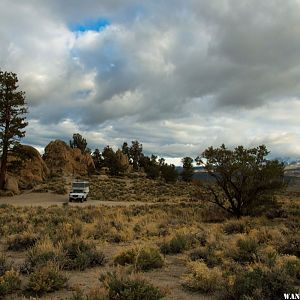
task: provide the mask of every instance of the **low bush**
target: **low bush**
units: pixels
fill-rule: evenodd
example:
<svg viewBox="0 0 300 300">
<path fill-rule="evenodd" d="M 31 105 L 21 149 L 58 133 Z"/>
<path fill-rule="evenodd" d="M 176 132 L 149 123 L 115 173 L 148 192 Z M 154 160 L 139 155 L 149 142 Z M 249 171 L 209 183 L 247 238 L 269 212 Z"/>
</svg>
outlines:
<svg viewBox="0 0 300 300">
<path fill-rule="evenodd" d="M 11 271 L 6 271 L 0 278 L 0 298 L 4 297 L 4 296 L 12 293 L 15 292 L 20 289 L 21 285 L 21 281 L 19 273 L 13 270 L 9 270 Z"/>
<path fill-rule="evenodd" d="M 282 256 L 277 259 L 276 265 L 281 268 L 282 268 L 284 272 L 285 272 L 290 276 L 298 280 L 300 279 L 300 259 L 295 256 L 285 255 L 287 256 Z"/>
<path fill-rule="evenodd" d="M 128 265 L 126 264 L 134 265 L 134 269 L 138 270 L 146 271 L 157 268 L 161 268 L 163 265 L 163 259 L 160 254 L 158 250 L 153 248 L 143 248 L 141 249 L 131 249 L 123 252 L 116 256 L 114 260 L 115 263 L 121 265 Z"/>
<path fill-rule="evenodd" d="M 203 262 L 199 261 L 191 262 L 188 264 L 189 272 L 182 277 L 182 283 L 184 287 L 194 291 L 197 291 L 205 293 L 213 293 L 217 291 L 221 288 L 223 280 L 222 273 L 218 267 L 210 268 Z"/>
<path fill-rule="evenodd" d="M 114 263 L 120 265 L 124 266 L 127 265 L 131 265 L 135 263 L 136 257 L 136 249 L 131 249 L 124 251 L 117 255 L 114 259 Z"/>
<path fill-rule="evenodd" d="M 71 300 L 109 300 L 106 291 L 101 288 L 94 289 L 85 294 L 84 293 L 81 289 L 77 288 L 76 288 L 72 295 Z"/>
<path fill-rule="evenodd" d="M 97 250 L 94 244 L 86 242 L 82 240 L 78 240 L 74 239 L 66 242 L 62 246 L 63 250 L 65 251 L 67 260 L 66 261 L 65 268 L 71 270 L 75 269 L 79 270 L 83 270 L 87 268 L 96 266 L 103 265 L 105 261 L 105 257 L 103 252 Z"/>
<path fill-rule="evenodd" d="M 219 265 L 222 263 L 222 259 L 220 256 L 216 255 L 216 252 L 211 248 L 213 247 L 200 247 L 190 252 L 190 259 L 193 261 L 199 260 L 203 260 L 207 265 L 209 267 L 214 267 Z"/>
<path fill-rule="evenodd" d="M 57 265 L 53 264 L 49 264 L 47 265 L 42 267 L 36 270 L 30 275 L 27 290 L 33 292 L 37 294 L 41 294 L 58 290 L 64 287 L 67 281 L 67 277 L 62 273 Z"/>
<path fill-rule="evenodd" d="M 157 300 L 163 298 L 165 295 L 165 293 L 145 280 L 133 275 L 129 276 L 123 275 L 118 274 L 114 272 L 115 273 L 108 273 L 104 275 L 100 276 L 100 280 L 104 285 L 107 290 L 108 300 L 139 300 L 143 299 L 148 300 Z"/>
<path fill-rule="evenodd" d="M 35 268 L 45 266 L 50 262 L 54 263 L 58 265 L 62 268 L 66 265 L 66 257 L 65 253 L 60 245 L 54 246 L 52 242 L 48 239 L 44 239 L 36 243 L 36 245 L 28 251 L 27 256 L 25 262 L 21 268 L 21 271 L 25 273 L 31 273 Z"/>
<path fill-rule="evenodd" d="M 19 251 L 26 250 L 34 246 L 38 239 L 36 234 L 30 233 L 31 232 L 26 232 L 24 233 L 16 234 L 12 236 L 9 237 L 7 241 L 8 249 L 8 250 Z"/>
<path fill-rule="evenodd" d="M 170 240 L 162 243 L 160 246 L 160 249 L 163 254 L 175 254 L 182 253 L 183 251 L 188 249 L 194 244 L 195 240 L 194 236 L 190 235 L 178 234 Z"/>
<path fill-rule="evenodd" d="M 278 296 L 288 292 L 289 293 L 296 293 L 299 291 L 295 287 L 294 283 L 291 277 L 285 272 L 281 269 L 277 268 L 273 269 L 264 269 L 259 267 L 240 273 L 237 277 L 233 289 L 234 299 L 278 299 Z M 253 298 L 254 294 L 256 296 Z"/>
<path fill-rule="evenodd" d="M 227 222 L 224 225 L 223 229 L 226 234 L 247 233 L 249 229 L 249 225 L 246 221 L 242 220 L 231 220 Z"/>
<path fill-rule="evenodd" d="M 259 246 L 258 242 L 254 239 L 250 237 L 248 237 L 243 239 L 239 239 L 237 242 L 237 246 L 238 250 L 232 254 L 234 259 L 235 260 L 241 263 L 250 263 L 255 261 L 257 257 Z"/>
<path fill-rule="evenodd" d="M 6 273 L 4 272 L 11 270 L 12 264 L 8 262 L 5 256 L 3 255 L 1 255 L 0 258 L 0 276 L 2 276 Z"/>
<path fill-rule="evenodd" d="M 298 233 L 295 234 L 286 236 L 286 240 L 280 245 L 279 250 L 282 254 L 294 255 L 300 258 L 300 234 Z"/>
</svg>

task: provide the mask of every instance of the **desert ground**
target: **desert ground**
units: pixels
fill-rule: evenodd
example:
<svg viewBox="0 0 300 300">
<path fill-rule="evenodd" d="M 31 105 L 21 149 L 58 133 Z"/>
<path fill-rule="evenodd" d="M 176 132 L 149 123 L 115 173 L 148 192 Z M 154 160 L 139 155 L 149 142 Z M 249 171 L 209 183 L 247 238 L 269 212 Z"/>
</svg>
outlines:
<svg viewBox="0 0 300 300">
<path fill-rule="evenodd" d="M 175 185 L 146 179 L 102 178 L 94 177 L 92 181 L 90 199 L 84 203 L 68 203 L 68 195 L 53 192 L 60 189 L 48 184 L 17 196 L 0 198 L 0 247 L 3 255 L 0 261 L 0 272 L 4 279 L 0 283 L 0 298 L 11 299 L 140 299 L 229 299 L 261 299 L 262 295 L 267 299 L 282 299 L 281 293 L 286 290 L 295 291 L 299 286 L 300 273 L 299 244 L 300 194 L 297 186 L 278 196 L 283 204 L 283 209 L 256 217 L 244 217 L 238 220 L 232 218 L 213 206 L 197 199 L 197 189 L 191 184 L 176 183 Z M 130 295 L 120 297 L 119 293 L 125 289 Z M 65 179 L 65 192 L 69 191 L 69 182 Z M 268 295 L 263 294 L 266 286 L 269 290 Z"/>
</svg>

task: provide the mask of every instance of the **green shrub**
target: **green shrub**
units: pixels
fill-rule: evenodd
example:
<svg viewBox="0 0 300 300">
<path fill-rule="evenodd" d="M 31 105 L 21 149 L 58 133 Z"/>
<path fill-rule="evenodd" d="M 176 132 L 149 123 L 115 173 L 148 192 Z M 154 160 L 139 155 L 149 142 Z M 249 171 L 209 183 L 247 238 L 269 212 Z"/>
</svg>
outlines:
<svg viewBox="0 0 300 300">
<path fill-rule="evenodd" d="M 284 272 L 280 269 L 264 270 L 260 268 L 255 268 L 255 269 L 240 273 L 237 278 L 233 288 L 234 294 L 235 299 L 251 299 L 255 290 L 257 295 L 258 293 L 261 298 L 253 298 L 256 299 L 278 299 L 278 296 L 288 292 L 289 293 L 296 293 L 298 292 L 294 285 L 293 280 Z"/>
<path fill-rule="evenodd" d="M 136 249 L 131 249 L 124 251 L 116 256 L 114 259 L 114 263 L 120 265 L 124 266 L 127 265 L 131 265 L 135 263 L 136 257 Z"/>
<path fill-rule="evenodd" d="M 218 267 L 212 268 L 208 268 L 204 262 L 198 261 L 190 262 L 188 266 L 189 270 L 189 273 L 185 274 L 182 279 L 183 279 L 182 283 L 184 287 L 194 291 L 197 291 L 205 293 L 211 293 L 215 292 L 220 289 L 223 281 L 222 272 Z"/>
<path fill-rule="evenodd" d="M 300 234 L 298 233 L 295 234 L 286 236 L 286 242 L 281 245 L 280 246 L 279 251 L 283 254 L 294 255 L 300 258 Z"/>
<path fill-rule="evenodd" d="M 72 300 L 109 300 L 109 299 L 106 292 L 102 289 L 97 288 L 90 291 L 86 294 L 84 295 L 83 291 L 81 289 L 77 288 L 73 293 L 71 299 Z"/>
<path fill-rule="evenodd" d="M 108 292 L 108 300 L 139 300 L 143 299 L 148 300 L 156 300 L 160 299 L 164 297 L 165 293 L 158 288 L 149 283 L 143 279 L 139 278 L 135 276 L 123 276 L 119 274 L 115 273 L 108 273 L 101 276 L 99 280 L 103 283 L 106 288 Z"/>
<path fill-rule="evenodd" d="M 8 250 L 18 251 L 22 250 L 26 250 L 34 246 L 38 239 L 36 234 L 26 232 L 24 233 L 16 234 L 8 238 L 7 242 L 8 248 Z"/>
<path fill-rule="evenodd" d="M 231 220 L 227 222 L 224 225 L 223 229 L 226 234 L 227 234 L 246 233 L 249 229 L 248 224 L 243 220 Z"/>
<path fill-rule="evenodd" d="M 71 270 L 75 269 L 79 270 L 83 270 L 87 268 L 96 266 L 103 265 L 105 261 L 105 257 L 103 252 L 97 250 L 94 244 L 86 242 L 82 240 L 78 240 L 74 240 L 68 241 L 62 245 L 63 249 L 66 253 L 67 261 L 64 268 Z"/>
<path fill-rule="evenodd" d="M 3 255 L 1 255 L 0 258 L 0 276 L 2 276 L 6 273 L 4 272 L 11 270 L 12 264 L 8 262 L 5 256 Z"/>
<path fill-rule="evenodd" d="M 48 239 L 38 241 L 34 247 L 33 247 L 28 251 L 27 256 L 25 262 L 21 268 L 21 271 L 25 273 L 29 273 L 33 271 L 37 267 L 41 267 L 46 265 L 50 262 L 54 263 L 58 265 L 63 268 L 65 266 L 67 259 L 65 253 L 62 248 L 58 245 L 59 246 L 54 246 L 52 242 Z"/>
<path fill-rule="evenodd" d="M 65 275 L 60 271 L 59 267 L 53 264 L 49 264 L 49 265 L 44 266 L 36 270 L 30 275 L 27 290 L 31 291 L 37 294 L 41 294 L 58 290 L 64 287 L 67 281 L 67 279 Z"/>
<path fill-rule="evenodd" d="M 21 285 L 21 281 L 19 273 L 13 270 L 9 270 L 11 271 L 6 271 L 0 278 L 0 298 L 1 298 L 6 295 L 10 294 L 20 289 Z"/>
<path fill-rule="evenodd" d="M 117 256 L 114 260 L 115 263 L 121 265 L 128 265 L 126 264 L 134 265 L 135 269 L 138 270 L 146 271 L 157 268 L 161 268 L 163 265 L 163 259 L 160 254 L 158 250 L 153 248 L 144 248 L 140 249 L 131 249 L 123 252 Z"/>
<path fill-rule="evenodd" d="M 246 238 L 244 239 L 239 239 L 237 242 L 238 251 L 235 253 L 233 253 L 233 258 L 237 261 L 241 263 L 248 263 L 253 262 L 256 260 L 259 248 L 259 244 L 258 243 L 255 239 L 251 238 Z"/>
<path fill-rule="evenodd" d="M 163 254 L 176 254 L 181 253 L 185 250 L 189 249 L 194 242 L 194 237 L 190 235 L 178 234 L 170 240 L 161 244 L 160 249 Z"/>
<path fill-rule="evenodd" d="M 210 247 L 201 247 L 191 251 L 190 256 L 191 261 L 202 260 L 207 264 L 208 267 L 214 267 L 221 264 L 222 263 L 222 259 L 216 255 L 214 250 Z"/>
<path fill-rule="evenodd" d="M 163 260 L 158 250 L 153 248 L 143 248 L 137 253 L 136 264 L 137 269 L 145 271 L 157 268 L 161 268 L 163 265 Z"/>
</svg>

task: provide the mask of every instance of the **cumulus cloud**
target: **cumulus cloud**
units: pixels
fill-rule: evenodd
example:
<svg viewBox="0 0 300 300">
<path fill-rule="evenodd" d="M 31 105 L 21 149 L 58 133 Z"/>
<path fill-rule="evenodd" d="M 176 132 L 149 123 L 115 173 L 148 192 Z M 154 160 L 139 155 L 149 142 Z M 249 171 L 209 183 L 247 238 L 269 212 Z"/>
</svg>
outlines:
<svg viewBox="0 0 300 300">
<path fill-rule="evenodd" d="M 30 0 L 25 2 L 2 0 L 0 4 L 0 67 L 5 70 L 12 70 L 18 74 L 21 88 L 26 91 L 30 109 L 28 134 L 25 142 L 41 146 L 50 139 L 57 138 L 67 139 L 76 131 L 84 132 L 93 147 L 102 147 L 108 144 L 120 146 L 124 140 L 140 139 L 146 150 L 164 156 L 180 157 L 186 155 L 198 155 L 206 146 L 224 143 L 231 145 L 243 144 L 251 146 L 260 143 L 266 143 L 276 155 L 300 156 L 296 126 L 299 109 L 300 75 L 299 58 L 300 10 L 299 1 L 289 0 L 284 2 L 267 0 L 263 2 L 257 0 L 241 1 L 236 0 L 212 1 L 151 1 L 144 3 L 134 0 L 127 1 L 115 0 L 106 1 L 86 0 L 46 1 Z M 96 29 L 84 25 L 98 20 L 106 24 Z"/>
</svg>

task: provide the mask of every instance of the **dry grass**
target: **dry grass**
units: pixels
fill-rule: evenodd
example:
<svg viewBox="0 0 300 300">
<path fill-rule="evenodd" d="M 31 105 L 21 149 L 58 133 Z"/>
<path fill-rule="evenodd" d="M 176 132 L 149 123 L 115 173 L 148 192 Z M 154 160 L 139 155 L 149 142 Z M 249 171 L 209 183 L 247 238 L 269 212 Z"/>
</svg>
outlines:
<svg viewBox="0 0 300 300">
<path fill-rule="evenodd" d="M 107 299 L 111 288 L 113 294 L 118 288 L 125 289 L 124 293 L 130 292 L 123 286 L 129 284 L 138 296 L 144 288 L 154 295 L 163 296 L 159 291 L 163 290 L 166 299 L 198 299 L 208 294 L 211 299 L 252 299 L 273 299 L 277 293 L 298 291 L 300 276 L 300 199 L 281 196 L 286 217 L 246 217 L 239 220 L 230 219 L 215 207 L 190 201 L 191 187 L 182 188 L 150 181 L 139 179 L 120 179 L 98 182 L 99 188 L 94 182 L 93 193 L 102 187 L 102 193 L 108 197 L 110 188 L 121 198 L 141 194 L 141 199 L 155 204 L 129 207 L 55 206 L 47 208 L 35 207 L 15 207 L 7 205 L 0 205 L 0 246 L 5 255 L 0 261 L 0 283 L 4 294 L 13 294 L 13 298 L 51 292 L 51 298 L 78 299 Z M 123 276 L 106 275 L 99 281 L 100 273 L 109 275 L 107 271 L 127 274 Z M 43 276 L 43 280 L 34 285 L 34 278 Z M 16 287 L 10 283 L 14 277 L 19 283 Z M 170 202 L 162 202 L 163 197 L 170 197 Z M 165 192 L 156 197 L 159 189 Z M 136 281 L 131 278 L 143 278 Z M 49 282 L 55 283 L 52 287 Z"/>
</svg>

